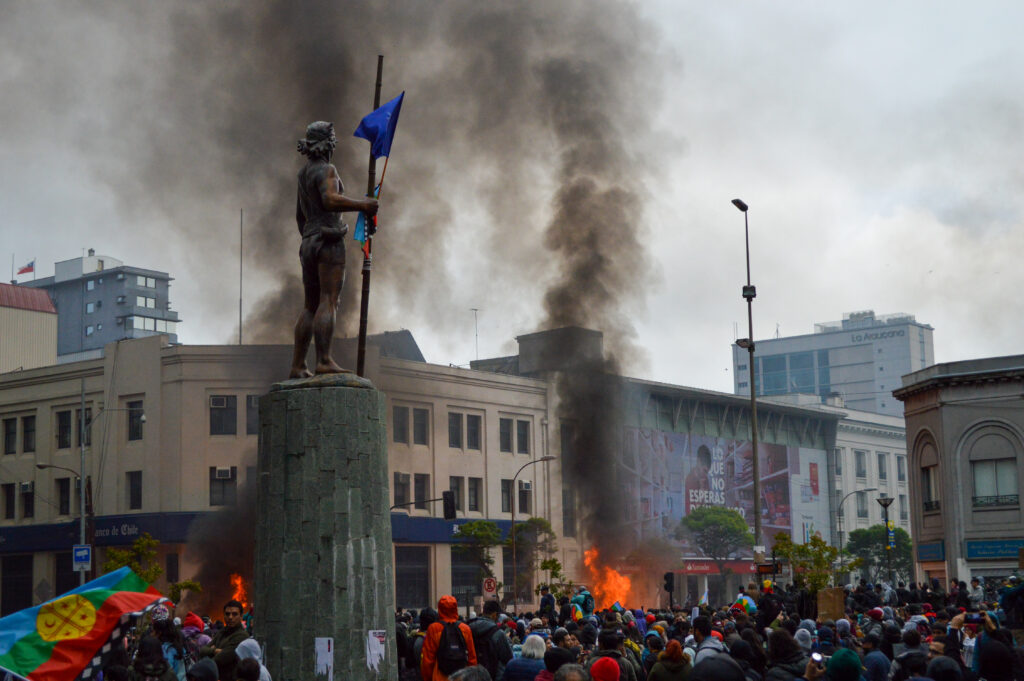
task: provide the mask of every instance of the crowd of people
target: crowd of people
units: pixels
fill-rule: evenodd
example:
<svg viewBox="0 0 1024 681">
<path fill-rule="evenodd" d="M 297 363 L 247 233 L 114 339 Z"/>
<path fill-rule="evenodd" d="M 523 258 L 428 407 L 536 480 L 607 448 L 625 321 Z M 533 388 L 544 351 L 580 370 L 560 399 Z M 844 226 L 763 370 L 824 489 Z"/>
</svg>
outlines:
<svg viewBox="0 0 1024 681">
<path fill-rule="evenodd" d="M 155 605 L 140 621 L 125 639 L 125 646 L 116 648 L 101 672 L 100 681 L 272 681 L 270 673 L 262 663 L 263 653 L 259 644 L 251 635 L 251 613 L 243 615 L 244 607 L 238 600 L 229 600 L 223 608 L 223 620 L 212 620 L 189 611 L 182 617 L 174 617 L 166 604 Z"/>
<path fill-rule="evenodd" d="M 461 618 L 455 597 L 443 595 L 436 610 L 396 611 L 396 638 L 401 681 L 805 681 L 922 681 L 1024 681 L 1024 650 L 1017 645 L 1010 627 L 1020 628 L 1024 586 L 1012 578 L 999 585 L 957 582 L 944 591 L 936 579 L 926 584 L 860 584 L 847 587 L 843 615 L 819 616 L 816 602 L 804 591 L 791 586 L 779 590 L 769 581 L 744 587 L 722 607 L 630 609 L 618 605 L 598 611 L 588 590 L 579 586 L 573 596 L 557 600 L 543 587 L 537 612 L 506 613 L 497 600 L 484 601 L 482 614 Z"/>
</svg>

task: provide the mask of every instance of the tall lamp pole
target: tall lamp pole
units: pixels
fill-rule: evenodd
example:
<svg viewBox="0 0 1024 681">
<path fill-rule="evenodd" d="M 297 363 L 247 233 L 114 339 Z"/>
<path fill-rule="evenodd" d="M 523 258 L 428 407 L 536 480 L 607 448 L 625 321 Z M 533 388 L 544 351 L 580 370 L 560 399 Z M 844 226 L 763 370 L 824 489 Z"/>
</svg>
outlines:
<svg viewBox="0 0 1024 681">
<path fill-rule="evenodd" d="M 515 514 L 517 499 L 517 488 L 516 484 L 518 477 L 524 469 L 531 465 L 554 460 L 556 457 L 552 455 L 546 455 L 537 459 L 529 461 L 519 468 L 512 480 L 511 501 L 512 518 L 511 521 L 511 536 L 513 579 L 513 612 L 517 612 L 518 588 L 518 578 L 516 548 Z"/>
<path fill-rule="evenodd" d="M 891 561 L 892 555 L 892 543 L 889 539 L 890 528 L 889 523 L 889 506 L 894 502 L 894 497 L 885 496 L 877 498 L 877 502 L 883 507 L 883 518 L 886 535 L 886 555 L 887 569 L 890 587 L 893 585 L 893 573 Z"/>
<path fill-rule="evenodd" d="M 878 490 L 875 488 L 868 488 L 861 490 L 855 490 L 850 492 L 843 496 L 836 510 L 838 520 L 840 525 L 845 524 L 845 516 L 843 512 L 843 504 L 849 497 L 858 492 L 863 492 L 865 493 Z M 843 549 L 844 545 L 841 528 L 838 533 L 840 534 L 839 539 L 840 573 L 841 574 L 845 565 Z"/>
<path fill-rule="evenodd" d="M 752 320 L 752 303 L 756 295 L 756 287 L 751 283 L 750 264 L 748 205 L 738 198 L 731 202 L 744 214 L 747 282 L 742 289 L 742 296 L 746 299 L 748 307 L 748 338 L 737 340 L 737 346 L 748 349 L 749 359 L 749 380 L 751 411 L 751 433 L 753 474 L 754 547 L 761 547 L 761 484 L 759 470 L 756 390 L 756 374 L 754 364 L 755 347 Z M 755 555 L 755 560 L 764 558 Z"/>
</svg>

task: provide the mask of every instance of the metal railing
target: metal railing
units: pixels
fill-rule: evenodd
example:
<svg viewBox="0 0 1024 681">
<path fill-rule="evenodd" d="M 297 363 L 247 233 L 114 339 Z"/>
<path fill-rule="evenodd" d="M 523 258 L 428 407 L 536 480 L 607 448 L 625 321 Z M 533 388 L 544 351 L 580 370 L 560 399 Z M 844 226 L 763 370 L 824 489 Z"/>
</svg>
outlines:
<svg viewBox="0 0 1024 681">
<path fill-rule="evenodd" d="M 1019 506 L 1019 498 L 1017 494 L 1011 495 L 973 496 L 972 498 L 973 507 L 1011 506 Z"/>
<path fill-rule="evenodd" d="M 923 501 L 923 508 L 924 512 L 928 512 L 937 511 L 940 509 L 940 500 L 932 500 L 928 501 Z"/>
</svg>

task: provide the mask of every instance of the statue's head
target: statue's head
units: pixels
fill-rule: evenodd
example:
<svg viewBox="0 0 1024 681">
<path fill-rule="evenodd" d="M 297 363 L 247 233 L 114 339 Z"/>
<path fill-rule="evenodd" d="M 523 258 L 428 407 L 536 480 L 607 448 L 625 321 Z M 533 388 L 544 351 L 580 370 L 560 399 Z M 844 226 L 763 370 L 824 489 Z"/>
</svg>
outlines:
<svg viewBox="0 0 1024 681">
<path fill-rule="evenodd" d="M 332 122 L 318 121 L 307 126 L 305 138 L 298 141 L 297 150 L 302 154 L 311 158 L 330 158 L 337 142 Z"/>
</svg>

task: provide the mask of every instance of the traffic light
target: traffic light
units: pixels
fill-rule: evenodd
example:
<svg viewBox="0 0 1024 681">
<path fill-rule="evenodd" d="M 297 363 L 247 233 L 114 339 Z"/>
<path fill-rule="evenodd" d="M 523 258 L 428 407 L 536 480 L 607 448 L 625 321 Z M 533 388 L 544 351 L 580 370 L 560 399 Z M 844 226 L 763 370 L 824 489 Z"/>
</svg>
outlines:
<svg viewBox="0 0 1024 681">
<path fill-rule="evenodd" d="M 445 520 L 452 520 L 456 518 L 456 509 L 454 493 L 451 490 L 442 492 L 443 511 L 443 516 Z"/>
<path fill-rule="evenodd" d="M 671 595 L 674 591 L 674 572 L 666 572 L 664 575 L 664 589 Z"/>
</svg>

